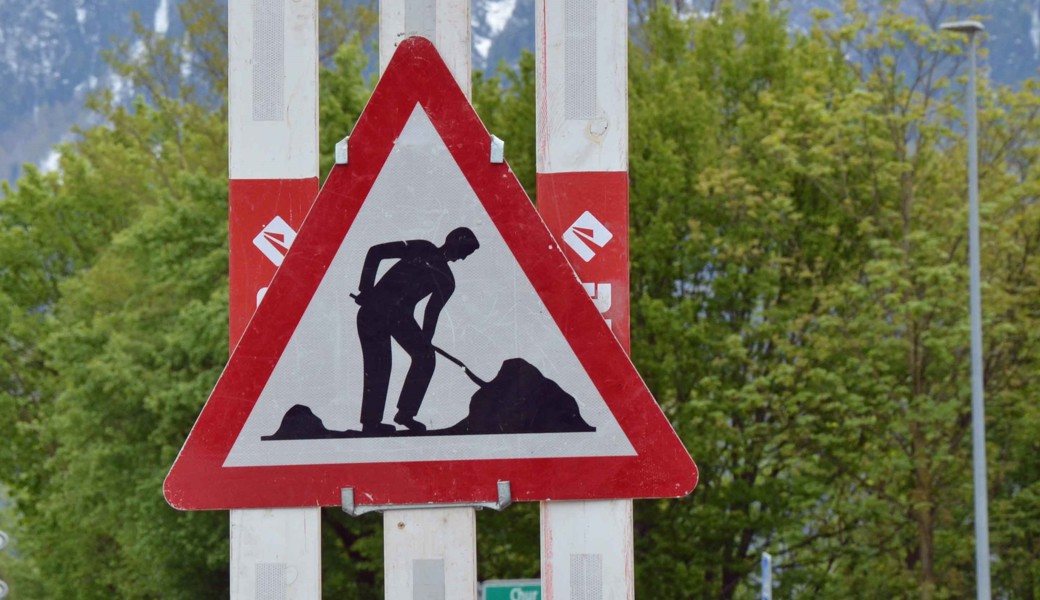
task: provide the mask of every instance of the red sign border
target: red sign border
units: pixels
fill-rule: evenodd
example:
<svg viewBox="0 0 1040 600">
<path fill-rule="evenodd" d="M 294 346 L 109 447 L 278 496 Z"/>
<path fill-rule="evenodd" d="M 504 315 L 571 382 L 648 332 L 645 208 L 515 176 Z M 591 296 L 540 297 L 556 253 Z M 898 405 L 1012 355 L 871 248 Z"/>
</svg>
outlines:
<svg viewBox="0 0 1040 600">
<path fill-rule="evenodd" d="M 400 44 L 349 139 L 349 164 L 336 166 L 323 186 L 288 253 L 216 385 L 164 483 L 165 498 L 175 508 L 188 510 L 328 506 L 340 506 L 342 488 L 353 488 L 358 504 L 401 504 L 483 502 L 497 500 L 497 481 L 509 480 L 514 501 L 678 497 L 690 493 L 697 483 L 697 468 L 630 361 L 589 298 L 560 249 L 506 163 L 490 163 L 490 136 L 430 41 L 412 37 Z M 636 451 L 636 456 L 436 461 L 245 467 L 223 467 L 225 460 L 416 104 L 423 107 L 454 159 Z"/>
</svg>

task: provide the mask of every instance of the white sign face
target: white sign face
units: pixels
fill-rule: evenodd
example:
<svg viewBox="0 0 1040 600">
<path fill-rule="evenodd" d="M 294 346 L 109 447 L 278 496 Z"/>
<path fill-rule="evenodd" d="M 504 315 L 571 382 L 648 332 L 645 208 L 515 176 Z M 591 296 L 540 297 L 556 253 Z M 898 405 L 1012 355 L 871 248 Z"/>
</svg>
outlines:
<svg viewBox="0 0 1040 600">
<path fill-rule="evenodd" d="M 223 466 L 254 466 L 636 455 L 632 446 L 421 107 L 417 105 L 280 358 Z M 361 422 L 367 372 L 372 386 L 374 342 L 368 341 L 369 365 L 363 357 L 361 332 L 376 326 L 359 312 L 385 311 L 371 303 L 359 305 L 352 296 L 374 297 L 362 291 L 366 259 L 381 252 L 387 256 L 371 261 L 378 267 L 369 276 L 368 289 L 377 289 L 395 266 L 403 248 L 447 248 L 450 233 L 466 227 L 480 246 L 447 260 L 453 284 L 419 300 L 404 321 L 423 328 L 432 297 L 442 302 L 431 343 L 442 351 L 431 364 L 417 349 L 406 353 L 407 336 L 394 332 L 389 354 L 389 375 L 382 418 L 377 424 Z M 572 397 L 584 427 L 533 433 L 486 434 L 458 430 L 479 404 L 473 395 L 503 381 L 510 367 L 521 363 L 526 380 L 542 377 Z M 301 404 L 328 432 L 344 434 L 326 438 L 277 436 Z M 409 371 L 416 364 L 435 365 L 423 381 L 425 392 L 404 394 L 419 400 L 418 410 L 408 414 L 399 404 Z M 393 435 L 360 434 L 371 427 L 392 429 Z M 490 387 L 478 385 L 452 357 Z"/>
</svg>

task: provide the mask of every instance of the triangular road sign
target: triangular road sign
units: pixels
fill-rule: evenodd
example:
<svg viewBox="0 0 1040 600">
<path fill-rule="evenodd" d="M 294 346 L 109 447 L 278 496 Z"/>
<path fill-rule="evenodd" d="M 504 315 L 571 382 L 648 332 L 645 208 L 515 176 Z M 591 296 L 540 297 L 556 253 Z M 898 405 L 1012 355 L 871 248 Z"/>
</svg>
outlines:
<svg viewBox="0 0 1040 600">
<path fill-rule="evenodd" d="M 499 481 L 509 481 L 513 500 L 672 497 L 688 494 L 696 483 L 697 469 L 620 345 L 613 336 L 508 166 L 491 160 L 492 140 L 430 41 L 413 37 L 400 45 L 348 141 L 347 163 L 334 167 L 182 449 L 163 487 L 168 503 L 182 510 L 341 505 L 341 490 L 352 487 L 357 504 L 488 502 L 497 499 Z"/>
</svg>

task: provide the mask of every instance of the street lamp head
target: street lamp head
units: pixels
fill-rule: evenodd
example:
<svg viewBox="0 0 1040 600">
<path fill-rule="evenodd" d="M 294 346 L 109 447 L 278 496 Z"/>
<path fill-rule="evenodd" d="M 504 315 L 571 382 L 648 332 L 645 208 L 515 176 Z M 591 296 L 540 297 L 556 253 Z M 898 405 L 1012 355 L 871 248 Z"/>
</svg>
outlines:
<svg viewBox="0 0 1040 600">
<path fill-rule="evenodd" d="M 973 20 L 962 20 L 943 23 L 939 26 L 941 31 L 949 31 L 966 34 L 970 36 L 985 30 L 985 28 L 981 22 Z"/>
</svg>

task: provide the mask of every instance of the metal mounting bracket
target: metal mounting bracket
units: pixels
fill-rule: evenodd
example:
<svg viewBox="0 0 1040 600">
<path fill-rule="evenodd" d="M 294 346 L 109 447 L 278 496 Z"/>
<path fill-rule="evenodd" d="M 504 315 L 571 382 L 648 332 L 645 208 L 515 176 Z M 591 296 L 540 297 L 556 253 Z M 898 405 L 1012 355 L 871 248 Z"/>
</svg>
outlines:
<svg viewBox="0 0 1040 600">
<path fill-rule="evenodd" d="M 348 164 L 348 144 L 349 136 L 344 138 L 335 144 L 334 152 L 335 164 Z"/>
<path fill-rule="evenodd" d="M 492 135 L 491 137 L 490 154 L 490 162 L 498 164 L 504 162 L 504 148 L 505 142 L 496 136 Z"/>
<path fill-rule="evenodd" d="M 497 485 L 498 495 L 498 501 L 464 503 L 445 503 L 366 505 L 355 505 L 355 497 L 354 488 L 341 488 L 341 494 L 342 508 L 345 513 L 354 517 L 373 512 L 382 512 L 392 510 L 408 510 L 438 508 L 448 508 L 471 507 L 479 509 L 488 508 L 500 511 L 512 504 L 511 486 L 509 481 L 498 481 Z"/>
</svg>

